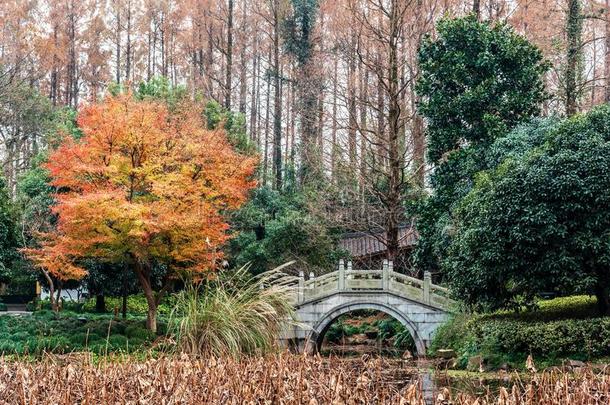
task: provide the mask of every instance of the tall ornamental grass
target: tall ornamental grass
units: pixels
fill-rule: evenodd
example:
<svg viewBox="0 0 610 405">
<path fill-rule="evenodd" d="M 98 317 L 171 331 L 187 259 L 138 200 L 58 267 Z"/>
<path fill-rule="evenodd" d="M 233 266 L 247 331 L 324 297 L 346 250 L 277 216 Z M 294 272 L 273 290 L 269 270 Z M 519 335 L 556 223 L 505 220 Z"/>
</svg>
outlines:
<svg viewBox="0 0 610 405">
<path fill-rule="evenodd" d="M 179 295 L 172 316 L 173 333 L 176 338 L 178 352 L 201 356 L 211 355 L 218 356 L 261 353 L 269 352 L 276 347 L 278 336 L 284 326 L 292 322 L 296 279 L 281 272 L 281 267 L 257 276 L 250 275 L 247 267 L 243 267 L 227 277 L 220 276 L 218 279 L 189 287 Z"/>
</svg>

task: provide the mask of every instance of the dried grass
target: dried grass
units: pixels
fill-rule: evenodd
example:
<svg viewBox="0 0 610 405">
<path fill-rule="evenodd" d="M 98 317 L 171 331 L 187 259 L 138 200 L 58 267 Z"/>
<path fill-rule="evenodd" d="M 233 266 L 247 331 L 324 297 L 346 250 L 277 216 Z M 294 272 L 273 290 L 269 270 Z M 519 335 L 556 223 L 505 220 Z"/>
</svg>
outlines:
<svg viewBox="0 0 610 405">
<path fill-rule="evenodd" d="M 283 354 L 266 357 L 192 359 L 187 357 L 152 359 L 141 362 L 112 362 L 105 360 L 97 364 L 86 358 L 78 357 L 63 358 L 51 357 L 35 362 L 0 360 L 0 404 L 6 404 L 188 404 L 240 404 L 244 403 L 281 404 L 425 404 L 422 383 L 410 380 L 408 371 L 387 360 L 366 358 L 350 361 L 333 358 L 310 357 Z M 596 374 L 588 370 L 576 375 L 558 371 L 534 375 L 528 382 L 517 381 L 512 388 L 487 393 L 477 398 L 469 394 L 451 392 L 448 388 L 434 394 L 436 404 L 482 405 L 487 404 L 606 404 L 610 399 L 610 378 L 602 373 Z"/>
</svg>

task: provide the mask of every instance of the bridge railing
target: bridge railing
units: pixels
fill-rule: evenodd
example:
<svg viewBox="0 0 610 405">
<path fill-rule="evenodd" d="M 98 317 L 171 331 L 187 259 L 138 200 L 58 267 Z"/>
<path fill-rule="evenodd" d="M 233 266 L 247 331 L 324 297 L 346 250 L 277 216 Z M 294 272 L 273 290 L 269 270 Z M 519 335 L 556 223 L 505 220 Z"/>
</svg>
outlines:
<svg viewBox="0 0 610 405">
<path fill-rule="evenodd" d="M 309 274 L 309 278 L 305 281 L 305 276 L 302 271 L 299 275 L 298 295 L 297 300 L 299 304 L 338 292 L 373 291 L 388 291 L 427 304 L 441 307 L 445 307 L 451 303 L 449 292 L 446 288 L 432 284 L 430 272 L 425 272 L 422 280 L 393 271 L 393 262 L 384 260 L 382 270 L 369 270 L 353 269 L 351 261 L 340 260 L 338 270 L 316 277 L 313 272 Z"/>
</svg>

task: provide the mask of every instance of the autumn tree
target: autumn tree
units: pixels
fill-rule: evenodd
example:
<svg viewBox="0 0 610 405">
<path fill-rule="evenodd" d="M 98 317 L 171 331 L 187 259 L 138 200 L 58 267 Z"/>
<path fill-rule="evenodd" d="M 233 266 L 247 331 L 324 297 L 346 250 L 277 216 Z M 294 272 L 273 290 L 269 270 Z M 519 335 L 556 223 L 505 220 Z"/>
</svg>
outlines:
<svg viewBox="0 0 610 405">
<path fill-rule="evenodd" d="M 254 172 L 255 159 L 235 153 L 223 132 L 206 130 L 198 108 L 189 103 L 170 112 L 164 104 L 153 100 L 138 101 L 128 94 L 107 98 L 101 103 L 85 107 L 79 115 L 78 124 L 84 135 L 79 141 L 67 137 L 61 146 L 51 154 L 47 165 L 54 186 L 62 191 L 56 195 L 57 205 L 53 208 L 58 217 L 56 229 L 42 236 L 40 248 L 25 251 L 36 264 L 59 278 L 82 278 L 86 272 L 82 265 L 84 259 L 92 258 L 113 263 L 125 263 L 134 271 L 148 303 L 147 328 L 156 332 L 156 310 L 159 302 L 176 276 L 205 277 L 213 271 L 223 254 L 218 248 L 228 239 L 225 213 L 240 206 L 246 198 L 248 190 L 254 186 L 251 176 Z M 166 269 L 161 285 L 154 285 L 152 275 L 154 266 L 162 266 Z"/>
</svg>

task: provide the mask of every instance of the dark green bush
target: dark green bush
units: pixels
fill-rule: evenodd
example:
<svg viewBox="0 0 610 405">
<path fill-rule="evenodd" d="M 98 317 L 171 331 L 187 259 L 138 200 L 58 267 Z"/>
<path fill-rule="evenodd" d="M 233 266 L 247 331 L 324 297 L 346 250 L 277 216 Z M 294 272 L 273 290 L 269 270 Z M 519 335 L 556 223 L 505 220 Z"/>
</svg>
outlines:
<svg viewBox="0 0 610 405">
<path fill-rule="evenodd" d="M 144 341 L 152 341 L 155 336 L 152 332 L 145 328 L 144 324 L 135 324 L 127 327 L 125 333 L 128 338 L 135 338 L 140 339 Z"/>
<path fill-rule="evenodd" d="M 16 317 L 0 316 L 0 353 L 9 354 L 32 354 L 36 355 L 46 352 L 63 353 L 82 350 L 87 350 L 97 353 L 103 353 L 115 351 L 135 351 L 149 346 L 154 337 L 145 327 L 143 321 L 127 320 L 113 320 L 107 315 L 76 314 L 68 311 L 57 314 L 46 310 L 42 310 L 30 316 L 22 316 Z M 133 336 L 128 338 L 127 332 Z"/>
<path fill-rule="evenodd" d="M 127 312 L 131 314 L 138 314 L 142 315 L 147 313 L 148 305 L 145 296 L 141 294 L 129 296 L 127 300 Z M 157 311 L 159 315 L 170 315 L 176 301 L 175 297 L 172 295 L 166 295 L 158 306 Z M 122 297 L 105 297 L 106 307 L 109 313 L 112 313 L 116 307 L 120 311 L 122 307 Z M 87 312 L 96 312 L 95 303 L 95 298 L 89 298 L 82 306 L 82 311 Z"/>
<path fill-rule="evenodd" d="M 109 337 L 108 342 L 110 346 L 114 349 L 121 350 L 126 350 L 127 348 L 128 338 L 122 335 L 113 335 Z"/>
<path fill-rule="evenodd" d="M 538 310 L 527 312 L 511 312 L 503 311 L 490 314 L 476 315 L 458 315 L 437 330 L 430 348 L 431 354 L 442 348 L 453 349 L 458 354 L 461 366 L 465 366 L 468 358 L 478 354 L 482 355 L 492 367 L 504 363 L 508 363 L 515 367 L 523 367 L 524 360 L 530 354 L 536 359 L 552 364 L 562 358 L 589 360 L 610 355 L 610 317 L 596 317 L 595 299 L 579 296 L 561 298 L 540 302 Z"/>
<path fill-rule="evenodd" d="M 80 332 L 73 334 L 68 338 L 73 346 L 78 347 L 85 347 L 91 340 L 91 336 L 88 336 L 86 333 Z"/>
</svg>

